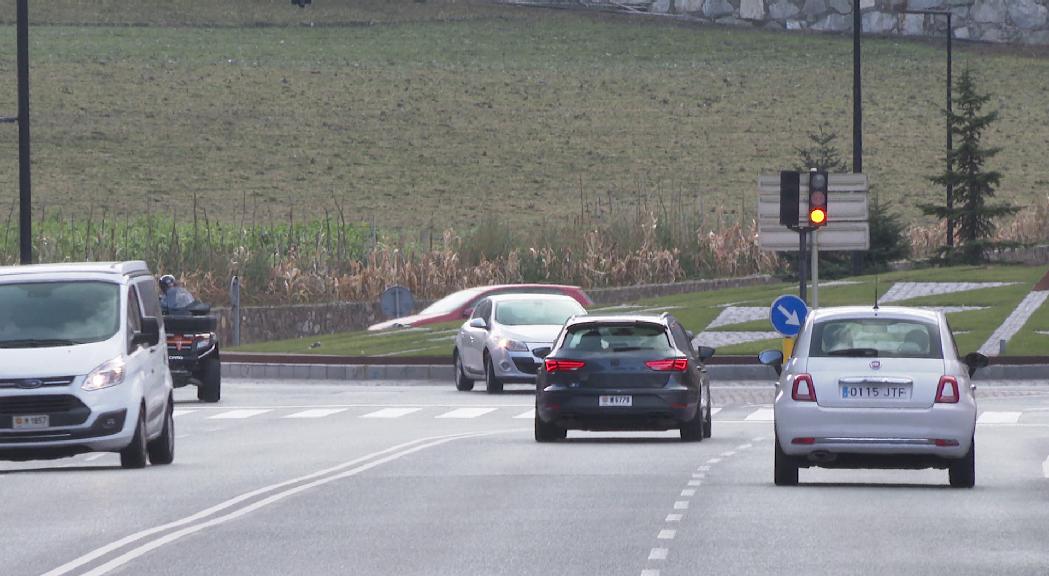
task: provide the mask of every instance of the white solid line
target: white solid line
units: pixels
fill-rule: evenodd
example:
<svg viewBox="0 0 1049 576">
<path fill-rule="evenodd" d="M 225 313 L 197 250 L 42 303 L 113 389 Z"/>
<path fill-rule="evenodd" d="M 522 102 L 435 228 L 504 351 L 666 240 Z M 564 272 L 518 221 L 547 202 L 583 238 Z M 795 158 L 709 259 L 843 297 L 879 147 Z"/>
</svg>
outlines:
<svg viewBox="0 0 1049 576">
<path fill-rule="evenodd" d="M 181 416 L 197 412 L 197 410 L 191 409 L 173 409 L 172 414 L 173 418 L 177 418 Z"/>
<path fill-rule="evenodd" d="M 697 487 L 701 485 L 702 484 L 701 480 L 691 480 L 688 482 L 688 486 L 692 486 Z"/>
<path fill-rule="evenodd" d="M 385 408 L 366 414 L 362 415 L 361 418 L 371 418 L 388 419 L 397 418 L 420 411 L 422 408 Z"/>
<path fill-rule="evenodd" d="M 1042 466 L 1043 471 L 1043 475 L 1047 478 L 1049 478 L 1049 457 L 1047 457 Z"/>
<path fill-rule="evenodd" d="M 756 443 L 761 442 L 765 440 L 765 437 L 761 436 L 757 436 L 759 437 L 754 437 L 752 441 Z"/>
<path fill-rule="evenodd" d="M 668 514 L 665 520 L 665 522 L 679 522 L 683 519 L 683 514 L 678 514 L 674 513 L 676 514 Z"/>
<path fill-rule="evenodd" d="M 666 540 L 670 540 L 675 538 L 676 534 L 676 530 L 670 529 L 661 529 L 657 536 L 657 539 Z"/>
<path fill-rule="evenodd" d="M 688 509 L 689 505 L 689 501 L 675 501 L 673 507 L 673 509 L 677 510 L 681 510 Z"/>
<path fill-rule="evenodd" d="M 257 410 L 245 409 L 234 410 L 217 414 L 209 417 L 209 419 L 246 419 L 258 415 L 270 412 L 272 410 L 255 409 Z"/>
<path fill-rule="evenodd" d="M 648 560 L 666 560 L 669 550 L 666 548 L 652 548 L 649 555 Z"/>
<path fill-rule="evenodd" d="M 695 496 L 696 490 L 694 489 L 683 489 L 680 495 L 680 496 L 685 497 L 690 497 Z"/>
<path fill-rule="evenodd" d="M 82 576 L 101 576 L 131 561 L 184 536 L 219 525 L 274 503 L 289 496 L 366 471 L 412 453 L 456 440 L 475 438 L 499 432 L 473 432 L 435 436 L 411 441 L 362 456 L 336 466 L 244 493 L 204 510 L 166 524 L 131 534 L 63 564 L 42 576 L 62 576 L 133 542 L 173 528 L 182 527 L 242 503 L 251 498 L 287 487 L 292 487 L 266 497 L 250 505 L 165 535 L 136 547 L 90 571 Z M 306 481 L 314 481 L 307 484 L 299 484 Z"/>
<path fill-rule="evenodd" d="M 656 569 L 645 569 L 641 571 L 641 576 L 660 576 L 660 571 Z"/>
<path fill-rule="evenodd" d="M 488 413 L 495 411 L 495 408 L 460 408 L 437 416 L 436 418 L 464 419 L 475 418 Z"/>
<path fill-rule="evenodd" d="M 981 413 L 977 421 L 978 424 L 1016 424 L 1022 415 L 1022 412 L 1007 411 L 986 411 Z"/>
<path fill-rule="evenodd" d="M 342 408 L 335 408 L 333 409 L 311 409 L 284 416 L 285 419 L 314 419 L 321 418 L 346 411 L 348 409 Z"/>
<path fill-rule="evenodd" d="M 713 416 L 717 414 L 722 411 L 722 407 L 714 407 L 712 408 L 711 409 L 711 416 Z"/>
<path fill-rule="evenodd" d="M 707 461 L 710 464 L 716 464 L 720 462 L 722 460 L 719 458 L 712 458 Z"/>
<path fill-rule="evenodd" d="M 744 421 L 755 421 L 770 422 L 774 420 L 774 410 L 770 408 L 761 408 L 753 412 L 746 417 Z"/>
<path fill-rule="evenodd" d="M 534 419 L 535 415 L 535 411 L 536 410 L 532 409 L 520 414 L 513 417 L 515 419 Z"/>
</svg>

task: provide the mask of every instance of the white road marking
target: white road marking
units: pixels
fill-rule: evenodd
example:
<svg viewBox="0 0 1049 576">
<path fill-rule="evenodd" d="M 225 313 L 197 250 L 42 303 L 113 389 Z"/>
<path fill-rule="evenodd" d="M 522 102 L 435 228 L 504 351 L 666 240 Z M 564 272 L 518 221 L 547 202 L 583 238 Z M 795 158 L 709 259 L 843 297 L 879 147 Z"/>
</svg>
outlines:
<svg viewBox="0 0 1049 576">
<path fill-rule="evenodd" d="M 688 486 L 692 486 L 697 487 L 701 485 L 703 481 L 699 480 L 691 480 L 688 482 Z"/>
<path fill-rule="evenodd" d="M 1017 423 L 1023 412 L 1003 411 L 986 411 L 981 413 L 977 421 L 978 424 L 1013 424 Z"/>
<path fill-rule="evenodd" d="M 747 443 L 749 444 L 744 444 L 737 447 L 738 452 L 739 451 L 746 450 L 752 447 L 752 444 Z"/>
<path fill-rule="evenodd" d="M 86 456 L 84 459 L 85 462 L 89 462 L 97 460 L 106 456 L 108 454 L 104 453 L 97 453 Z"/>
<path fill-rule="evenodd" d="M 172 416 L 176 418 L 199 411 L 192 409 L 173 409 Z"/>
<path fill-rule="evenodd" d="M 83 576 L 102 576 L 154 550 L 188 535 L 222 524 L 278 502 L 290 496 L 345 478 L 353 476 L 416 452 L 456 440 L 488 436 L 500 432 L 482 432 L 420 438 L 363 456 L 317 472 L 247 492 L 194 514 L 172 522 L 135 533 L 96 549 L 44 574 L 43 576 L 62 576 L 132 543 L 174 528 L 184 527 L 142 544 L 83 574 Z M 271 492 L 276 492 L 265 498 L 205 521 L 209 517 L 256 497 Z"/>
<path fill-rule="evenodd" d="M 435 418 L 467 419 L 479 417 L 480 416 L 495 411 L 495 408 L 460 408 L 440 415 Z"/>
<path fill-rule="evenodd" d="M 240 410 L 234 410 L 217 414 L 209 417 L 209 419 L 245 419 L 273 411 L 266 409 L 242 409 Z"/>
<path fill-rule="evenodd" d="M 761 408 L 753 412 L 746 417 L 744 421 L 755 421 L 770 422 L 774 420 L 774 410 L 771 408 Z"/>
<path fill-rule="evenodd" d="M 719 458 L 712 458 L 707 461 L 710 464 L 716 464 L 720 462 L 722 460 Z"/>
<path fill-rule="evenodd" d="M 756 443 L 761 442 L 765 440 L 765 437 L 761 436 L 757 436 L 759 437 L 754 437 L 752 441 Z"/>
<path fill-rule="evenodd" d="M 641 576 L 660 576 L 660 571 L 656 569 L 646 569 L 641 571 Z"/>
<path fill-rule="evenodd" d="M 388 419 L 397 418 L 420 411 L 422 408 L 385 408 L 366 414 L 362 415 L 361 418 L 369 418 Z"/>
<path fill-rule="evenodd" d="M 688 509 L 689 507 L 689 502 L 687 501 L 675 501 L 673 507 L 673 509 L 677 510 L 681 510 Z"/>
<path fill-rule="evenodd" d="M 665 520 L 667 522 L 679 522 L 683 519 L 683 514 L 675 513 L 671 513 L 673 514 L 668 514 Z"/>
<path fill-rule="evenodd" d="M 710 467 L 711 466 L 706 465 L 702 465 L 697 467 L 697 471 L 702 472 L 709 471 Z"/>
<path fill-rule="evenodd" d="M 726 457 L 730 457 L 736 454 L 736 452 L 734 451 L 727 451 L 721 454 L 721 457 L 725 458 Z"/>
<path fill-rule="evenodd" d="M 669 550 L 666 548 L 652 548 L 649 555 L 648 560 L 666 560 Z"/>
<path fill-rule="evenodd" d="M 696 472 L 698 473 L 693 473 L 692 476 L 693 478 L 700 479 L 705 478 L 705 473 L 701 472 Z"/>
<path fill-rule="evenodd" d="M 685 497 L 690 497 L 695 496 L 696 490 L 694 489 L 683 489 L 680 495 L 680 496 Z"/>
<path fill-rule="evenodd" d="M 535 411 L 536 410 L 532 409 L 520 414 L 513 417 L 515 419 L 534 419 L 535 415 Z"/>
<path fill-rule="evenodd" d="M 1049 457 L 1047 457 L 1045 461 L 1043 463 L 1042 468 L 1044 477 L 1049 478 Z"/>
<path fill-rule="evenodd" d="M 323 418 L 328 416 L 346 411 L 348 409 L 340 408 L 333 408 L 329 409 L 311 409 L 284 416 L 285 419 L 314 419 Z"/>
<path fill-rule="evenodd" d="M 722 407 L 714 407 L 712 408 L 711 409 L 711 416 L 713 416 L 717 414 L 722 411 Z"/>
<path fill-rule="evenodd" d="M 670 540 L 675 538 L 676 534 L 676 530 L 670 529 L 661 529 L 657 536 L 657 539 L 666 540 Z"/>
</svg>

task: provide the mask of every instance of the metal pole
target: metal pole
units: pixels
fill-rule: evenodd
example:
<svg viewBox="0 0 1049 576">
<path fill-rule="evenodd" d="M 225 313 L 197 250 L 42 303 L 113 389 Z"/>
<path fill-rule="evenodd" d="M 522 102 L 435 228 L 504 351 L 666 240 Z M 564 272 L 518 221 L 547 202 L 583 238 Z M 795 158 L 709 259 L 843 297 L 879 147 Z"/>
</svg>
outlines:
<svg viewBox="0 0 1049 576">
<path fill-rule="evenodd" d="M 812 296 L 811 308 L 817 308 L 819 304 L 818 296 L 819 292 L 819 271 L 818 267 L 819 247 L 818 243 L 819 229 L 813 229 L 810 236 L 812 236 L 810 245 L 811 259 L 811 280 L 812 286 L 811 290 Z"/>
<path fill-rule="evenodd" d="M 30 155 L 29 69 L 28 38 L 28 0 L 17 0 L 16 16 L 17 40 L 18 123 L 19 131 L 19 186 L 20 200 L 19 219 L 20 241 L 20 261 L 23 265 L 32 263 L 32 227 Z"/>
<path fill-rule="evenodd" d="M 853 130 L 853 173 L 863 173 L 862 158 L 862 104 L 861 81 L 861 61 L 860 40 L 862 28 L 862 21 L 860 9 L 860 0 L 853 0 L 853 7 Z"/>
<path fill-rule="evenodd" d="M 948 117 L 947 124 L 947 170 L 949 174 L 953 169 L 953 159 L 952 116 L 953 112 L 952 97 L 952 39 L 953 35 L 952 22 L 952 13 L 947 11 L 947 110 Z M 947 246 L 950 248 L 954 246 L 954 221 L 949 214 L 946 222 Z M 948 215 L 953 208 L 953 184 L 949 180 L 946 186 L 946 202 Z"/>
<path fill-rule="evenodd" d="M 806 293 L 807 288 L 806 257 L 806 244 L 807 230 L 804 228 L 799 228 L 799 256 L 798 260 L 799 278 L 799 295 L 802 300 L 807 302 Z"/>
<path fill-rule="evenodd" d="M 239 346 L 241 339 L 241 317 L 240 294 L 240 283 L 238 275 L 232 277 L 230 289 L 232 336 L 232 346 Z"/>
</svg>

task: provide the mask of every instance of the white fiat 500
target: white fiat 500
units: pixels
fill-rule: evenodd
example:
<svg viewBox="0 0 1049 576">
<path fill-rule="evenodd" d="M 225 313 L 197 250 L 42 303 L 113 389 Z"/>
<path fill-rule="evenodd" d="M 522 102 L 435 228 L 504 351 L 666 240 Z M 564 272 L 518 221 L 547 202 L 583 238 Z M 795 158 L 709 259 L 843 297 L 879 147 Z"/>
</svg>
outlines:
<svg viewBox="0 0 1049 576">
<path fill-rule="evenodd" d="M 951 487 L 973 487 L 975 480 L 974 436 L 977 408 L 971 376 L 989 360 L 976 352 L 960 358 L 944 313 L 899 307 L 840 307 L 813 310 L 799 334 L 793 354 L 784 365 L 781 351 L 765 350 L 759 360 L 779 372 L 774 405 L 775 433 L 775 485 L 797 485 L 799 467 L 852 468 L 947 468 Z"/>
</svg>

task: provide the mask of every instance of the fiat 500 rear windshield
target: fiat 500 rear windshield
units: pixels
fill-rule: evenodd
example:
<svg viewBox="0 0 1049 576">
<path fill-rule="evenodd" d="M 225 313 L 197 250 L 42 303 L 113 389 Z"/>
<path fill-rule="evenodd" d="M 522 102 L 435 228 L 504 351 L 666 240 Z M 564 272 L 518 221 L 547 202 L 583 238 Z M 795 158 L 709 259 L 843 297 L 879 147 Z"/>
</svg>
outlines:
<svg viewBox="0 0 1049 576">
<path fill-rule="evenodd" d="M 576 324 L 568 329 L 562 349 L 578 351 L 607 352 L 647 350 L 669 351 L 673 348 L 665 327 L 659 324 L 639 323 L 596 323 Z"/>
<path fill-rule="evenodd" d="M 818 323 L 813 328 L 809 357 L 885 357 L 943 359 L 939 329 L 936 324 L 912 320 L 877 318 L 861 318 L 857 319 L 836 319 Z"/>
</svg>

